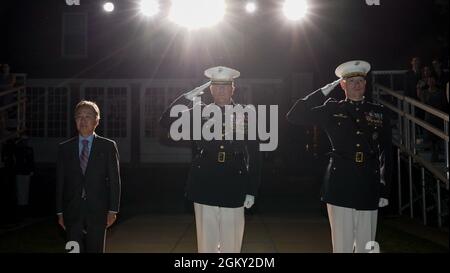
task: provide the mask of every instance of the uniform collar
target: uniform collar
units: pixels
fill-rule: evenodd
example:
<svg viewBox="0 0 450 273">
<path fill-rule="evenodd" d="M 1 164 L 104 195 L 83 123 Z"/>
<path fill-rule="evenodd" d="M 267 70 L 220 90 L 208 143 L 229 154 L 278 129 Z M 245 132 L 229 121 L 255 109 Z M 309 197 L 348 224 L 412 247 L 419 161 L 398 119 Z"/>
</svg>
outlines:
<svg viewBox="0 0 450 273">
<path fill-rule="evenodd" d="M 229 104 L 222 106 L 219 105 L 214 103 L 214 101 L 212 104 L 216 105 L 222 109 L 225 109 L 225 106 L 230 105 L 231 106 L 235 106 L 236 105 L 234 101 L 233 100 L 232 98 L 230 103 L 231 104 Z"/>
<path fill-rule="evenodd" d="M 365 103 L 365 98 L 363 95 L 363 99 L 359 101 L 355 101 L 348 98 L 345 99 L 345 103 L 346 102 L 352 105 L 358 106 Z"/>
</svg>

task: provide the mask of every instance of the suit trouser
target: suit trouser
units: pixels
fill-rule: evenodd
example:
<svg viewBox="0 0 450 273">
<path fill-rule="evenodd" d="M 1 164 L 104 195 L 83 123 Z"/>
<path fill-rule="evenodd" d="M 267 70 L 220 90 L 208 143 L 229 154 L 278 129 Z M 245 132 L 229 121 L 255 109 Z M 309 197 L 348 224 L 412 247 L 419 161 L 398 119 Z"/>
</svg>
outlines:
<svg viewBox="0 0 450 273">
<path fill-rule="evenodd" d="M 327 204 L 328 215 L 331 229 L 332 243 L 334 253 L 352 253 L 353 251 L 357 253 L 364 252 L 368 252 L 372 249 L 366 249 L 366 244 L 371 241 L 375 241 L 378 210 L 359 210 Z"/>
<path fill-rule="evenodd" d="M 66 226 L 66 235 L 68 241 L 74 241 L 78 243 L 80 247 L 80 252 L 95 253 L 104 253 L 105 251 L 106 227 L 106 223 L 102 225 L 90 223 L 84 215 L 81 220 L 75 223 Z M 83 201 L 82 206 L 82 210 L 85 210 L 85 204 Z"/>
<path fill-rule="evenodd" d="M 194 203 L 197 237 L 198 253 L 213 253 L 217 252 L 226 253 L 239 253 L 241 250 L 244 228 L 245 222 L 244 207 L 232 208 L 212 206 Z"/>
</svg>

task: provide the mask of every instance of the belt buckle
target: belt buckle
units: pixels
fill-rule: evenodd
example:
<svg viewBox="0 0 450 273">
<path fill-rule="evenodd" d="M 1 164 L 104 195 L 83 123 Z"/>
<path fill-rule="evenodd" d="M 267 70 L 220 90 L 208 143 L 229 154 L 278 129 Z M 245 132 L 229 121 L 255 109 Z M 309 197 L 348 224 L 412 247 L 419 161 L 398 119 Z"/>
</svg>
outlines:
<svg viewBox="0 0 450 273">
<path fill-rule="evenodd" d="M 355 162 L 362 163 L 364 161 L 363 152 L 356 152 L 355 157 Z"/>
<path fill-rule="evenodd" d="M 218 162 L 222 162 L 221 163 L 225 162 L 225 152 L 219 152 L 218 155 Z"/>
</svg>

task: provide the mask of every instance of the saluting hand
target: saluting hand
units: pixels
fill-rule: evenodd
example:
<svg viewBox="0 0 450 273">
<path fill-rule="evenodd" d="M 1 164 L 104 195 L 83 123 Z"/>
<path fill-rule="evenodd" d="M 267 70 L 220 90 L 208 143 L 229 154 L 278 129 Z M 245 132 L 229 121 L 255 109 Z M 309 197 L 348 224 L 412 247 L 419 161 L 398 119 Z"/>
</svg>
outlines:
<svg viewBox="0 0 450 273">
<path fill-rule="evenodd" d="M 195 97 L 200 96 L 204 93 L 204 89 L 208 87 L 209 86 L 211 82 L 210 81 L 206 83 L 198 87 L 197 87 L 190 91 L 184 94 L 184 97 L 187 99 L 192 101 Z"/>
<path fill-rule="evenodd" d="M 321 92 L 326 96 L 328 96 L 331 91 L 339 84 L 342 79 L 343 78 L 340 78 L 338 79 L 333 82 L 328 84 L 321 88 Z"/>
</svg>

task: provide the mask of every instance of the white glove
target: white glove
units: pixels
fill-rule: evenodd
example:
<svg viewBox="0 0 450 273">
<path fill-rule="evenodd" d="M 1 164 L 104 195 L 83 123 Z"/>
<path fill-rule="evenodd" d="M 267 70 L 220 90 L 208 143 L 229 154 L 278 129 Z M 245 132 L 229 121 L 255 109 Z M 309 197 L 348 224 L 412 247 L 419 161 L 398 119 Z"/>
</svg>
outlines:
<svg viewBox="0 0 450 273">
<path fill-rule="evenodd" d="M 193 101 L 195 97 L 200 96 L 204 93 L 204 89 L 208 87 L 211 83 L 211 81 L 210 81 L 206 83 L 198 87 L 197 87 L 190 91 L 184 94 L 184 97 L 189 100 Z"/>
<path fill-rule="evenodd" d="M 339 84 L 342 79 L 343 78 L 339 78 L 339 79 L 334 81 L 334 82 L 328 84 L 321 88 L 321 92 L 326 96 L 328 96 L 331 91 Z"/>
<path fill-rule="evenodd" d="M 255 200 L 254 196 L 250 195 L 246 195 L 246 197 L 244 203 L 244 207 L 248 209 L 252 207 L 254 203 L 254 198 Z"/>
<path fill-rule="evenodd" d="M 388 199 L 382 198 L 380 198 L 379 201 L 379 207 L 381 208 L 387 206 L 389 204 Z"/>
</svg>

